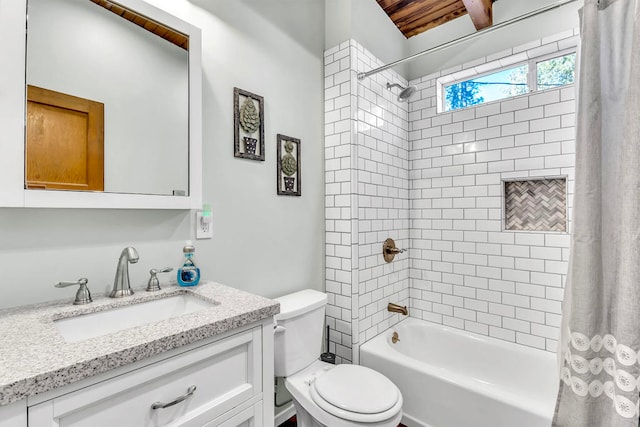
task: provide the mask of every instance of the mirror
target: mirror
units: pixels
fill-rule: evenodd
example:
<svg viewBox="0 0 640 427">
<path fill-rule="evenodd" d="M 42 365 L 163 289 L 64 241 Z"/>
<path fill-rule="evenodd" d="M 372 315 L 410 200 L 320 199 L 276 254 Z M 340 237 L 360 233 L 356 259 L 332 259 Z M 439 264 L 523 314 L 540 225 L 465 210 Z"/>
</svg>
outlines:
<svg viewBox="0 0 640 427">
<path fill-rule="evenodd" d="M 25 187 L 28 193 L 46 189 L 48 193 L 67 193 L 53 190 L 63 190 L 189 197 L 195 188 L 190 188 L 190 149 L 195 147 L 193 137 L 190 145 L 190 69 L 189 32 L 170 27 L 177 19 L 167 22 L 163 12 L 139 2 L 122 1 L 134 7 L 98 0 L 27 0 L 27 15 L 26 82 L 27 86 L 25 152 Z M 92 107 L 72 107 L 86 104 Z"/>
</svg>

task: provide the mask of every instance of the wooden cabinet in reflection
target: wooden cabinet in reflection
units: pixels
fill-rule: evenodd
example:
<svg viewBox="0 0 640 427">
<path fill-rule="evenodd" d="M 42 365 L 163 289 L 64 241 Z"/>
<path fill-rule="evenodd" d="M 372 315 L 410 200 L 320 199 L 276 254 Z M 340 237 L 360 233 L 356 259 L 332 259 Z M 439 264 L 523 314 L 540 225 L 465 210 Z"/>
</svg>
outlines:
<svg viewBox="0 0 640 427">
<path fill-rule="evenodd" d="M 104 104 L 90 100 L 33 86 L 27 86 L 26 159 L 26 188 L 86 191 L 104 191 Z"/>
</svg>

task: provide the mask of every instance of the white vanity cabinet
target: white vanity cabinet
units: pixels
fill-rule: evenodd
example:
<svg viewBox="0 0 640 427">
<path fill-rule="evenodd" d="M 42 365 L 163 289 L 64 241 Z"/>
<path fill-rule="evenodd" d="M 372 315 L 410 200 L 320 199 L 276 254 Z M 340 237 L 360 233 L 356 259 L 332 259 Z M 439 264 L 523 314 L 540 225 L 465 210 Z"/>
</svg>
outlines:
<svg viewBox="0 0 640 427">
<path fill-rule="evenodd" d="M 273 425 L 273 400 L 271 386 L 273 374 L 273 353 L 272 320 L 268 319 L 252 326 L 230 331 L 217 338 L 213 338 L 162 354 L 151 363 L 147 362 L 144 366 L 90 383 L 90 379 L 54 390 L 28 400 L 28 427 L 85 427 L 117 426 L 121 427 L 198 426 L 219 427 L 244 426 L 260 427 Z M 181 401 L 189 391 L 193 392 Z"/>
<path fill-rule="evenodd" d="M 0 406 L 0 427 L 27 427 L 27 420 L 26 401 L 22 400 L 4 406 Z"/>
</svg>

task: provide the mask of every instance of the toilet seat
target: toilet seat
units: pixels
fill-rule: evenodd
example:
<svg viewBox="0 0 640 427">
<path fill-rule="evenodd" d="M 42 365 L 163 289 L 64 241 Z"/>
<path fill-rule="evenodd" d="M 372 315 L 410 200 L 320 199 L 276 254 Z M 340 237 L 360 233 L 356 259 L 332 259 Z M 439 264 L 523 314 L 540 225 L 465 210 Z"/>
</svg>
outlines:
<svg viewBox="0 0 640 427">
<path fill-rule="evenodd" d="M 402 396 L 397 388 L 391 381 L 381 374 L 361 365 L 339 365 L 319 376 L 309 385 L 309 392 L 312 400 L 323 410 L 335 416 L 346 420 L 363 423 L 372 423 L 387 420 L 395 416 L 402 409 Z"/>
<path fill-rule="evenodd" d="M 316 394 L 314 385 L 315 381 L 340 366 L 358 366 L 356 365 L 334 365 L 317 360 L 304 369 L 292 375 L 285 378 L 285 386 L 292 396 L 299 418 L 299 426 L 359 427 L 396 427 L 401 422 L 403 398 L 399 390 L 397 402 L 391 409 L 380 414 L 360 414 L 343 410 L 327 402 L 321 396 L 312 397 L 312 393 Z M 372 421 L 377 418 L 381 419 L 387 417 L 381 421 Z M 321 402 L 323 408 L 315 401 Z"/>
</svg>

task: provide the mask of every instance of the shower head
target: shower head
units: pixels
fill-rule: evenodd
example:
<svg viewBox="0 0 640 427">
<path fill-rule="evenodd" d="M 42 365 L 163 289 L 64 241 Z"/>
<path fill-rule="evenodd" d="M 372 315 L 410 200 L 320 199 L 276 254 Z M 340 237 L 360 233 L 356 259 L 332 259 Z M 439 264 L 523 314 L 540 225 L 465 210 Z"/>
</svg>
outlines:
<svg viewBox="0 0 640 427">
<path fill-rule="evenodd" d="M 387 90 L 391 90 L 392 87 L 398 87 L 401 91 L 398 96 L 397 98 L 399 102 L 407 101 L 416 91 L 417 90 L 416 86 L 410 86 L 406 87 L 406 88 L 396 83 L 392 84 L 391 83 L 387 83 L 386 88 L 387 86 Z"/>
</svg>

